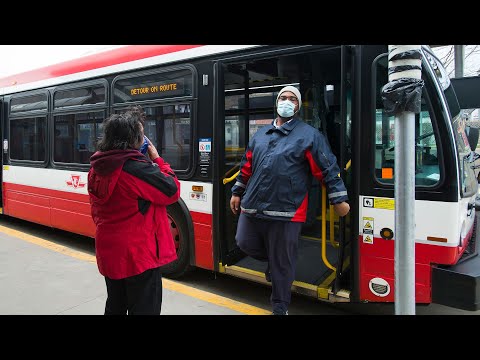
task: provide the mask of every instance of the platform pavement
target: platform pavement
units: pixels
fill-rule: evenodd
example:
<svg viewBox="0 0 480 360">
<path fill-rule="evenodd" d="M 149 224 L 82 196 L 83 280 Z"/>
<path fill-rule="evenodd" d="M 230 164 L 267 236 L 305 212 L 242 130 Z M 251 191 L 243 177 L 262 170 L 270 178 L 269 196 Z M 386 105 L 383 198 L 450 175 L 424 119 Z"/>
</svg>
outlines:
<svg viewBox="0 0 480 360">
<path fill-rule="evenodd" d="M 106 297 L 105 281 L 98 271 L 94 256 L 15 230 L 0 225 L 0 287 L 1 291 L 0 308 L 0 315 L 103 315 Z M 168 279 L 164 279 L 163 286 L 162 315 L 227 315 L 266 314 L 265 310 L 257 308 L 186 286 Z"/>
</svg>

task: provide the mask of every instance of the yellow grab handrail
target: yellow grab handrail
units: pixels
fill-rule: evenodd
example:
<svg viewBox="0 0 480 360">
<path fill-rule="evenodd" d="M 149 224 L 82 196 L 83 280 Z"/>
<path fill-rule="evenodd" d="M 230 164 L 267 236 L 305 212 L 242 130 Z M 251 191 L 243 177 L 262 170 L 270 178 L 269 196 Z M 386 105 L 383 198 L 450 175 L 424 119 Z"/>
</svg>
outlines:
<svg viewBox="0 0 480 360">
<path fill-rule="evenodd" d="M 332 265 L 330 263 L 327 258 L 326 253 L 326 203 L 327 199 L 326 194 L 326 189 L 324 185 L 322 185 L 322 250 L 322 259 L 327 267 L 336 272 L 336 268 Z"/>
<path fill-rule="evenodd" d="M 228 178 L 225 178 L 222 180 L 224 185 L 234 180 L 238 175 L 240 171 L 239 169 L 234 175 Z"/>
<path fill-rule="evenodd" d="M 331 244 L 335 247 L 339 247 L 339 243 L 338 242 L 334 240 L 334 206 L 332 205 L 330 205 L 329 210 L 329 221 L 330 235 L 329 239 Z"/>
<path fill-rule="evenodd" d="M 347 163 L 344 169 L 346 172 L 351 166 L 351 158 Z"/>
</svg>

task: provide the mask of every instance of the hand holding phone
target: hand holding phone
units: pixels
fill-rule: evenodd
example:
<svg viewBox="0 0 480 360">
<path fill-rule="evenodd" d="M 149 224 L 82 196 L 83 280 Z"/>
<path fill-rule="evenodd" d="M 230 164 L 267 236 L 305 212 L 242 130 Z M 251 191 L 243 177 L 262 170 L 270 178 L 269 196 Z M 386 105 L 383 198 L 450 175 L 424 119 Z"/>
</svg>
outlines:
<svg viewBox="0 0 480 360">
<path fill-rule="evenodd" d="M 149 142 L 148 143 L 148 139 L 144 134 L 144 141 L 139 150 L 143 155 L 147 154 Z"/>
</svg>

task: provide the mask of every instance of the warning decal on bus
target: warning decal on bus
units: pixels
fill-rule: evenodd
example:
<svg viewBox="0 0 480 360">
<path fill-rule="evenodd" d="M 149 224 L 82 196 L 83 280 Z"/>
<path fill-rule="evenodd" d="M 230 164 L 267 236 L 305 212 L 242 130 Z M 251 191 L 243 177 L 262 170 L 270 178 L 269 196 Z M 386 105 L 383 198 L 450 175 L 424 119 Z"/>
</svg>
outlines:
<svg viewBox="0 0 480 360">
<path fill-rule="evenodd" d="M 374 224 L 374 219 L 370 217 L 363 217 L 363 233 L 366 234 L 372 234 L 373 236 Z"/>
<path fill-rule="evenodd" d="M 374 221 L 374 218 L 370 217 L 363 217 L 363 241 L 364 243 L 373 244 Z"/>
<path fill-rule="evenodd" d="M 371 207 L 372 209 L 373 205 L 373 198 L 365 197 L 363 200 L 363 206 L 366 207 Z"/>
<path fill-rule="evenodd" d="M 364 243 L 373 244 L 373 236 L 371 235 L 364 235 L 363 240 Z"/>
<path fill-rule="evenodd" d="M 374 201 L 374 208 L 381 209 L 394 210 L 394 199 L 384 198 L 375 198 Z"/>
<path fill-rule="evenodd" d="M 199 141 L 199 151 L 202 152 L 211 152 L 211 138 L 200 138 Z"/>
</svg>

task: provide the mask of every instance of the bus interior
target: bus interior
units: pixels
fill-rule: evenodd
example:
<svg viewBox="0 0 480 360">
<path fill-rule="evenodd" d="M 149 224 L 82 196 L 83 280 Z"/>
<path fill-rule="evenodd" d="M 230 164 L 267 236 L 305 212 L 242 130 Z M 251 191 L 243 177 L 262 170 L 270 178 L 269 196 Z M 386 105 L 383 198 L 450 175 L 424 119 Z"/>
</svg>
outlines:
<svg viewBox="0 0 480 360">
<path fill-rule="evenodd" d="M 232 186 L 248 141 L 260 127 L 270 124 L 275 117 L 275 102 L 279 90 L 286 85 L 296 86 L 302 95 L 302 105 L 299 115 L 304 121 L 325 134 L 336 157 L 340 168 L 345 169 L 350 158 L 350 121 L 351 105 L 350 101 L 351 75 L 345 48 L 334 46 L 311 52 L 293 52 L 287 55 L 263 57 L 223 63 L 223 74 L 225 94 L 224 110 L 225 126 L 225 154 L 223 174 L 225 185 L 224 197 L 225 203 L 224 239 L 221 251 L 223 264 L 227 273 L 265 283 L 266 262 L 261 262 L 243 254 L 236 246 L 234 237 L 238 216 L 232 216 L 229 206 Z M 297 292 L 308 294 L 323 289 L 324 293 L 319 296 L 329 297 L 328 290 L 337 278 L 337 288 L 346 287 L 339 281 L 348 282 L 348 278 L 340 269 L 348 271 L 350 252 L 350 215 L 340 219 L 326 201 L 326 193 L 319 182 L 312 176 L 312 185 L 309 194 L 309 203 L 306 222 L 303 226 L 298 248 L 296 276 L 293 286 Z M 351 183 L 349 171 L 343 170 L 341 175 L 345 182 L 348 190 Z"/>
</svg>

